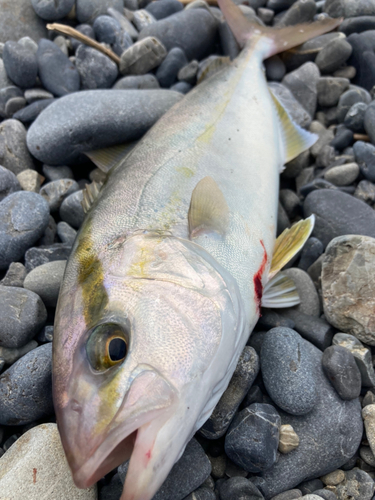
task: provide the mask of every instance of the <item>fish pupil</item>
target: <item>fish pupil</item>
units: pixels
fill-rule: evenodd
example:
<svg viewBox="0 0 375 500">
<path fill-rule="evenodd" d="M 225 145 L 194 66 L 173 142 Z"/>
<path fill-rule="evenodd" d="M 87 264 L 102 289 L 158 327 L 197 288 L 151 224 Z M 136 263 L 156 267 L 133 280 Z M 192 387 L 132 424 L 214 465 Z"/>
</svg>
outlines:
<svg viewBox="0 0 375 500">
<path fill-rule="evenodd" d="M 108 349 L 108 354 L 112 361 L 119 361 L 125 358 L 127 349 L 126 343 L 123 339 L 119 338 L 115 338 L 110 341 Z"/>
</svg>

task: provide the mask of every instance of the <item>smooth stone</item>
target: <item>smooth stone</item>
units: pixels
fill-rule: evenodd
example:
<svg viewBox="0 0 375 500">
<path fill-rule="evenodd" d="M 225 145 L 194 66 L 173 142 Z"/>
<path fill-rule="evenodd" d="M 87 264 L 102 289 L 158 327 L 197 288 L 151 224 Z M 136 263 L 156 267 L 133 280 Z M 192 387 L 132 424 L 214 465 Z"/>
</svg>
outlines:
<svg viewBox="0 0 375 500">
<path fill-rule="evenodd" d="M 23 287 L 24 280 L 26 276 L 27 272 L 25 266 L 21 263 L 16 262 L 12 262 L 9 267 L 4 278 L 0 282 L 0 284 L 4 286 Z"/>
<path fill-rule="evenodd" d="M 174 47 L 169 51 L 167 55 L 158 68 L 156 72 L 156 76 L 162 88 L 168 88 L 175 83 L 179 70 L 185 66 L 188 62 L 185 54 L 183 50 L 178 47 Z M 149 5 L 156 5 L 156 1 Z M 159 3 L 166 0 L 159 0 L 158 3 Z"/>
<path fill-rule="evenodd" d="M 292 426 L 288 425 L 280 425 L 280 433 L 278 449 L 283 454 L 289 453 L 298 447 L 299 443 L 299 439 Z"/>
<path fill-rule="evenodd" d="M 50 212 L 56 211 L 60 208 L 61 204 L 65 198 L 74 192 L 79 190 L 79 186 L 78 183 L 71 179 L 57 179 L 59 180 L 52 181 L 46 184 L 42 187 L 40 191 L 40 195 L 46 200 L 49 206 Z"/>
<path fill-rule="evenodd" d="M 62 220 L 66 222 L 74 228 L 77 229 L 80 227 L 85 217 L 85 214 L 82 207 L 82 201 L 83 197 L 82 190 L 80 190 L 68 196 L 63 202 L 60 207 L 59 214 Z"/>
<path fill-rule="evenodd" d="M 304 495 L 312 494 L 312 493 L 318 489 L 325 487 L 323 483 L 320 479 L 316 478 L 310 480 L 304 481 L 299 485 L 298 486 L 298 487 Z"/>
<path fill-rule="evenodd" d="M 37 56 L 39 77 L 44 87 L 54 95 L 59 97 L 72 92 L 77 92 L 80 87 L 80 77 L 76 68 L 65 54 L 60 49 L 56 44 L 46 39 L 41 39 L 38 46 Z"/>
<path fill-rule="evenodd" d="M 118 473 L 117 472 L 111 477 L 112 478 L 101 487 L 98 492 L 98 498 L 94 500 L 118 500 L 121 496 L 123 489 L 123 483 L 122 483 Z"/>
<path fill-rule="evenodd" d="M 352 46 L 352 54 L 347 63 L 356 68 L 356 75 L 352 82 L 370 91 L 375 83 L 375 56 L 372 43 L 368 39 L 364 33 L 360 34 L 354 33 L 347 38 L 348 43 Z"/>
<path fill-rule="evenodd" d="M 23 94 L 21 89 L 10 82 L 10 85 L 2 88 L 0 88 L 0 118 L 7 118 L 7 113 L 6 109 L 8 101 L 15 97 L 22 98 Z"/>
<path fill-rule="evenodd" d="M 94 20 L 93 27 L 94 31 L 96 40 L 101 43 L 105 43 L 110 45 L 116 43 L 116 34 L 121 30 L 121 26 L 118 20 L 108 15 L 100 15 Z"/>
<path fill-rule="evenodd" d="M 259 358 L 255 350 L 251 347 L 246 345 L 240 357 L 230 382 L 227 388 L 221 397 L 209 419 L 205 423 L 200 430 L 200 434 L 209 439 L 217 439 L 223 436 L 227 430 L 235 415 L 239 406 L 245 397 L 258 374 L 260 367 Z"/>
<path fill-rule="evenodd" d="M 343 470 L 338 469 L 334 471 L 333 471 L 328 474 L 325 475 L 320 478 L 324 485 L 336 486 L 337 485 L 345 480 L 345 474 Z M 324 354 L 323 357 L 324 359 Z"/>
<path fill-rule="evenodd" d="M 257 326 L 267 331 L 272 328 L 279 326 L 285 326 L 290 328 L 294 328 L 294 321 L 284 318 L 273 310 L 264 310 L 258 321 Z M 248 343 L 251 340 L 249 339 Z"/>
<path fill-rule="evenodd" d="M 120 13 L 123 12 L 123 6 L 124 8 L 123 0 L 107 0 L 104 2 L 101 0 L 76 0 L 76 17 L 79 23 L 90 23 L 97 17 L 103 14 L 107 14 L 107 9 L 112 8 L 116 10 Z"/>
<path fill-rule="evenodd" d="M 91 47 L 81 44 L 76 51 L 76 67 L 79 73 L 81 80 L 81 85 L 82 89 L 91 89 L 110 88 L 115 81 L 118 75 L 118 69 L 116 64 L 106 55 Z"/>
<path fill-rule="evenodd" d="M 365 236 L 348 235 L 335 238 L 327 247 L 322 268 L 322 288 L 324 311 L 327 320 L 338 329 L 353 335 L 363 342 L 369 345 L 375 345 L 375 324 L 373 312 L 375 307 L 375 285 L 372 279 L 372 274 L 375 270 L 375 239 Z"/>
<path fill-rule="evenodd" d="M 22 122 L 27 124 L 33 121 L 38 117 L 40 113 L 57 99 L 44 99 L 34 102 L 14 113 L 12 117 Z"/>
<path fill-rule="evenodd" d="M 367 108 L 365 112 L 364 119 L 364 128 L 366 132 L 369 136 L 372 143 L 375 144 L 375 107 L 373 103 L 373 101 Z"/>
<path fill-rule="evenodd" d="M 270 82 L 268 86 L 283 106 L 288 112 L 293 121 L 299 125 L 303 128 L 308 127 L 311 123 L 312 119 L 311 116 L 302 105 L 294 96 L 290 89 L 280 83 L 276 82 Z"/>
<path fill-rule="evenodd" d="M 318 398 L 317 381 L 312 368 L 313 364 L 309 350 L 306 346 L 306 342 L 298 333 L 291 329 L 282 327 L 276 327 L 265 334 L 261 349 L 261 368 L 263 380 L 268 393 L 274 402 L 282 409 L 293 415 L 303 415 L 311 411 L 316 404 Z"/>
<path fill-rule="evenodd" d="M 22 123 L 14 119 L 9 119 L 0 123 L 0 165 L 10 170 L 16 175 L 22 171 L 28 169 L 33 169 L 34 165 L 26 144 L 26 130 Z"/>
<path fill-rule="evenodd" d="M 341 95 L 338 103 L 337 112 L 337 120 L 339 123 L 343 123 L 348 112 L 354 104 L 361 102 L 362 103 L 369 104 L 368 96 L 365 94 L 360 92 L 356 89 L 350 89 Z"/>
<path fill-rule="evenodd" d="M 182 10 L 183 10 L 183 5 L 177 0 L 158 0 L 160 1 L 150 3 L 146 6 L 146 10 L 151 13 L 156 20 L 162 19 Z"/>
<path fill-rule="evenodd" d="M 70 225 L 63 221 L 60 221 L 57 225 L 57 233 L 60 239 L 64 244 L 72 246 L 75 240 L 77 233 L 77 231 L 70 226 Z"/>
<path fill-rule="evenodd" d="M 359 167 L 357 163 L 348 163 L 343 165 L 330 168 L 324 175 L 325 179 L 330 182 L 337 186 L 347 186 L 353 183 L 358 177 L 360 172 Z"/>
<path fill-rule="evenodd" d="M 4 361 L 4 364 L 11 365 L 23 356 L 32 350 L 38 347 L 38 343 L 34 340 L 32 340 L 20 348 L 12 348 L 0 347 L 0 359 Z"/>
<path fill-rule="evenodd" d="M 277 54 L 265 60 L 264 65 L 265 63 L 266 75 L 268 81 L 281 81 L 285 75 L 286 71 L 285 65 L 281 58 Z"/>
<path fill-rule="evenodd" d="M 160 88 L 159 82 L 156 77 L 151 73 L 143 75 L 131 75 L 120 78 L 112 87 L 114 89 L 120 89 L 124 90 L 129 89 L 156 89 Z"/>
<path fill-rule="evenodd" d="M 26 277 L 24 283 L 24 288 L 29 290 L 39 295 L 47 307 L 56 307 L 58 296 L 66 265 L 65 259 L 60 261 L 53 261 L 37 267 L 32 270 Z"/>
<path fill-rule="evenodd" d="M 278 205 L 277 222 L 277 228 L 276 235 L 279 236 L 283 231 L 291 226 L 291 223 L 289 218 L 285 210 L 279 201 Z"/>
<path fill-rule="evenodd" d="M 299 213 L 300 205 L 300 200 L 297 194 L 293 191 L 289 189 L 281 189 L 279 193 L 279 200 L 287 214 L 289 218 L 293 218 Z"/>
<path fill-rule="evenodd" d="M 302 416 L 296 416 L 288 414 L 280 410 L 281 425 L 290 424 L 300 438 L 300 445 L 292 452 L 286 455 L 281 454 L 272 468 L 262 473 L 260 479 L 262 484 L 256 485 L 267 499 L 296 486 L 302 481 L 324 475 L 346 463 L 358 448 L 362 438 L 363 426 L 359 400 L 343 401 L 338 395 L 324 375 L 321 364 L 322 352 L 306 341 L 314 365 L 313 369 L 314 375 L 318 380 L 317 387 L 318 400 L 312 411 Z"/>
<path fill-rule="evenodd" d="M 271 25 L 275 14 L 273 10 L 267 8 L 259 7 L 257 11 L 258 17 L 263 21 L 265 25 Z"/>
<path fill-rule="evenodd" d="M 362 344 L 357 338 L 350 334 L 338 333 L 333 338 L 333 345 L 339 345 L 349 350 L 354 357 L 361 374 L 362 386 L 367 387 L 375 387 L 375 372 L 372 363 L 371 351 Z"/>
<path fill-rule="evenodd" d="M 340 97 L 345 91 L 349 89 L 350 81 L 346 78 L 336 78 L 330 76 L 318 78 L 317 86 L 317 93 L 318 103 L 320 106 L 327 107 L 335 106 L 338 102 Z"/>
<path fill-rule="evenodd" d="M 196 490 L 186 497 L 185 498 L 184 500 L 216 500 L 216 496 L 214 492 L 210 488 L 206 487 L 201 487 Z"/>
<path fill-rule="evenodd" d="M 288 9 L 296 0 L 268 0 L 266 5 L 267 7 L 268 8 L 273 10 L 277 13 L 284 10 Z"/>
<path fill-rule="evenodd" d="M 183 454 L 179 460 L 175 463 L 163 484 L 153 498 L 153 500 L 182 500 L 193 491 L 203 484 L 205 480 L 209 477 L 211 470 L 210 462 L 202 447 L 194 437 L 187 445 Z M 128 467 L 128 462 L 119 466 L 118 471 L 121 481 L 124 483 Z"/>
<path fill-rule="evenodd" d="M 133 12 L 132 13 L 132 22 L 135 26 L 138 31 L 140 31 L 144 28 L 155 22 L 156 22 L 156 20 L 151 13 L 144 9 L 140 9 Z"/>
<path fill-rule="evenodd" d="M 37 171 L 28 169 L 21 172 L 16 176 L 23 190 L 28 191 L 39 193 L 42 177 Z"/>
<path fill-rule="evenodd" d="M 374 455 L 375 445 L 375 404 L 371 404 L 364 407 L 362 411 L 362 414 L 365 426 L 367 440 L 368 440 L 372 452 Z"/>
<path fill-rule="evenodd" d="M 320 312 L 320 304 L 318 295 L 314 285 L 310 277 L 307 272 L 301 269 L 297 268 L 289 268 L 284 271 L 285 274 L 291 278 L 294 282 L 300 297 L 300 304 L 294 307 L 293 309 L 302 313 L 313 316 L 319 316 Z"/>
<path fill-rule="evenodd" d="M 360 394 L 361 390 L 361 375 L 353 356 L 347 349 L 338 345 L 333 345 L 324 350 L 322 361 L 323 369 L 326 375 L 339 395 L 344 400 L 349 400 L 357 398 Z"/>
<path fill-rule="evenodd" d="M 345 127 L 344 125 L 339 125 L 336 130 L 336 134 L 334 138 L 331 142 L 330 145 L 336 149 L 337 151 L 341 151 L 351 145 L 353 141 L 353 132 Z"/>
<path fill-rule="evenodd" d="M 41 238 L 37 241 L 37 246 L 51 245 L 54 243 L 56 234 L 56 223 L 53 217 L 50 214 L 49 218 L 49 222 L 47 227 L 44 233 Z"/>
<path fill-rule="evenodd" d="M 22 109 L 23 109 L 26 104 L 26 100 L 22 97 L 15 97 L 8 100 L 5 106 L 5 113 L 6 117 L 14 117 L 15 114 Z"/>
<path fill-rule="evenodd" d="M 305 151 L 292 160 L 285 164 L 285 170 L 281 174 L 282 178 L 294 179 L 300 175 L 304 169 L 308 168 L 310 159 L 310 151 Z M 306 111 L 306 115 L 308 115 L 307 113 Z M 297 194 L 298 200 L 299 198 Z"/>
<path fill-rule="evenodd" d="M 344 119 L 344 125 L 348 128 L 354 132 L 364 132 L 364 119 L 366 110 L 368 106 L 366 103 L 359 102 L 354 104 L 349 110 L 346 115 Z M 359 140 L 355 142 L 360 142 Z"/>
<path fill-rule="evenodd" d="M 360 456 L 366 463 L 372 467 L 375 467 L 375 457 L 371 450 L 372 449 L 367 446 L 362 446 L 359 451 Z"/>
<path fill-rule="evenodd" d="M 97 485 L 84 490 L 77 488 L 74 484 L 61 442 L 56 423 L 46 423 L 32 428 L 20 437 L 0 459 L 0 489 L 7 500 L 17 500 L 24 498 L 30 500 L 41 500 L 47 492 L 50 499 L 89 500 L 97 500 Z"/>
<path fill-rule="evenodd" d="M 48 224 L 49 212 L 48 205 L 44 199 L 38 194 L 30 192 L 19 191 L 9 195 L 0 202 L 0 269 L 6 269 L 10 263 L 21 259 L 28 248 L 29 248 L 40 238 Z"/>
<path fill-rule="evenodd" d="M 27 36 L 25 36 L 18 40 L 18 43 L 25 48 L 29 49 L 29 50 L 35 54 L 36 54 L 38 46 L 36 42 L 29 37 Z"/>
<path fill-rule="evenodd" d="M 281 21 L 276 25 L 281 27 L 288 26 L 292 26 L 300 23 L 311 22 L 316 14 L 317 10 L 316 2 L 313 0 L 297 0 L 285 13 L 282 17 Z"/>
<path fill-rule="evenodd" d="M 4 46 L 2 55 L 5 69 L 10 79 L 17 85 L 22 88 L 32 87 L 36 81 L 38 67 L 36 57 L 32 51 L 18 43 L 13 41 L 7 41 Z"/>
<path fill-rule="evenodd" d="M 131 74 L 139 75 L 147 73 L 159 65 L 165 58 L 167 54 L 167 50 L 163 44 L 156 38 L 151 36 L 142 39 L 135 43 L 121 54 L 119 67 L 120 73 L 124 75 Z"/>
<path fill-rule="evenodd" d="M 6 72 L 2 58 L 0 56 L 0 91 L 5 88 L 10 87 L 8 86 L 13 86 L 13 83 L 9 78 Z M 1 118 L 1 114 L 0 116 Z"/>
<path fill-rule="evenodd" d="M 21 190 L 21 186 L 17 178 L 14 173 L 0 165 L 0 201 L 9 195 L 13 193 Z"/>
<path fill-rule="evenodd" d="M 302 497 L 302 494 L 300 490 L 296 489 L 292 489 L 279 494 L 271 498 L 270 500 L 296 500 Z"/>
<path fill-rule="evenodd" d="M 317 104 L 317 86 L 320 76 L 319 70 L 315 64 L 311 62 L 307 62 L 297 69 L 286 75 L 282 80 L 282 84 L 289 88 L 297 100 L 306 110 L 313 117 L 315 113 Z"/>
<path fill-rule="evenodd" d="M 47 311 L 42 301 L 38 295 L 28 290 L 12 286 L 0 286 L 0 302 L 1 316 L 2 320 L 0 326 L 0 346 L 10 348 L 19 348 L 29 342 L 44 325 L 47 318 Z"/>
<path fill-rule="evenodd" d="M 118 10 L 110 6 L 107 10 L 108 14 L 119 22 L 121 28 L 128 38 L 129 37 L 134 40 L 138 39 L 138 32 L 135 27 L 127 17 L 121 13 L 123 9 Z M 130 0 L 124 0 L 124 4 L 127 1 L 132 1 Z M 138 7 L 133 10 L 137 10 Z M 133 0 L 136 1 L 138 0 Z"/>
<path fill-rule="evenodd" d="M 192 89 L 192 85 L 187 82 L 183 81 L 181 81 L 171 86 L 170 90 L 173 90 L 182 94 L 186 94 Z"/>
<path fill-rule="evenodd" d="M 356 70 L 353 66 L 349 66 L 347 65 L 340 68 L 334 72 L 333 71 L 333 76 L 339 78 L 346 78 L 350 80 L 354 78 L 356 74 Z"/>
<path fill-rule="evenodd" d="M 10 40 L 18 41 L 22 37 L 28 36 L 35 41 L 38 42 L 40 38 L 47 36 L 47 30 L 44 21 L 37 16 L 31 4 L 30 0 L 20 0 L 8 2 L 10 0 L 0 0 L 0 10 L 1 14 L 0 19 L 0 43 L 5 43 Z"/>
<path fill-rule="evenodd" d="M 80 24 L 75 27 L 75 29 L 84 35 L 95 40 L 95 34 L 94 30 L 92 26 L 88 24 Z M 72 37 L 70 37 L 70 41 L 72 49 L 75 51 L 82 42 Z"/>
<path fill-rule="evenodd" d="M 65 17 L 72 9 L 76 0 L 31 0 L 32 5 L 37 15 L 41 18 L 47 21 L 53 21 L 61 19 Z"/>
<path fill-rule="evenodd" d="M 321 72 L 325 74 L 332 73 L 336 70 L 340 68 L 349 58 L 353 50 L 351 45 L 345 39 L 341 38 L 337 38 L 328 43 L 319 53 L 316 58 L 315 62 Z"/>
<path fill-rule="evenodd" d="M 327 348 L 331 344 L 334 333 L 334 330 L 330 324 L 322 318 L 305 314 L 295 310 L 292 307 L 282 312 L 283 317 L 293 321 L 294 325 L 293 329 L 295 329 L 304 339 L 309 341 L 322 351 Z"/>
<path fill-rule="evenodd" d="M 13 365 L 0 375 L 0 424 L 5 425 L 24 425 L 32 422 L 40 418 L 53 414 L 52 387 L 52 345 L 49 343 L 32 350 L 17 361 Z M 7 397 L 12 393 L 12 398 Z"/>
<path fill-rule="evenodd" d="M 316 490 L 314 493 L 319 499 L 322 498 L 325 500 L 337 500 L 337 497 L 333 491 L 331 491 L 324 489 L 319 489 L 321 490 Z"/>
<path fill-rule="evenodd" d="M 354 33 L 360 33 L 366 31 L 375 29 L 375 18 L 372 16 L 359 16 L 357 17 L 350 17 L 343 20 L 339 27 L 339 31 L 344 33 L 348 36 Z"/>
<path fill-rule="evenodd" d="M 232 477 L 223 483 L 220 487 L 220 498 L 227 500 L 264 500 L 263 496 L 253 483 L 247 479 L 243 477 Z"/>
<path fill-rule="evenodd" d="M 304 216 L 308 217 L 314 212 L 316 219 L 313 234 L 316 237 L 323 243 L 324 247 L 335 237 L 348 234 L 354 234 L 375 237 L 375 212 L 364 202 L 338 190 L 317 190 L 309 194 L 306 198 L 304 204 Z M 349 218 L 347 214 L 351 214 Z"/>
<path fill-rule="evenodd" d="M 214 47 L 217 31 L 217 21 L 211 13 L 202 9 L 186 9 L 158 21 L 142 29 L 139 35 L 139 40 L 149 37 L 156 37 L 165 47 L 168 51 L 175 47 L 181 48 L 185 53 L 188 60 L 196 59 L 200 60 L 214 52 Z"/>
<path fill-rule="evenodd" d="M 297 267 L 305 271 L 307 271 L 310 266 L 317 260 L 324 250 L 323 246 L 320 240 L 314 237 L 310 237 L 305 244 L 301 252 L 300 260 Z"/>
<path fill-rule="evenodd" d="M 356 468 L 352 470 L 345 473 L 345 482 L 338 485 L 337 488 L 337 494 L 338 500 L 345 500 L 349 498 L 353 500 L 372 500 L 375 489 L 375 484 L 371 476 L 364 471 L 363 471 Z"/>
<path fill-rule="evenodd" d="M 236 58 L 240 51 L 239 45 L 234 36 L 227 22 L 223 21 L 225 22 L 220 22 L 218 28 L 220 40 L 220 44 L 222 48 L 223 54 L 225 56 L 227 56 L 232 60 Z"/>
<path fill-rule="evenodd" d="M 191 85 L 192 85 L 196 84 L 197 74 L 199 70 L 199 63 L 197 60 L 193 60 L 179 70 L 177 77 L 179 81 L 185 81 Z"/>
<path fill-rule="evenodd" d="M 50 165 L 61 165 L 79 158 L 80 153 L 138 139 L 174 104 L 183 98 L 176 92 L 158 89 L 159 90 L 98 90 L 84 91 L 66 96 L 51 105 L 36 119 L 28 130 L 27 143 L 30 151 L 39 160 Z"/>
<path fill-rule="evenodd" d="M 309 128 L 310 132 L 314 133 L 318 135 L 318 140 L 313 145 L 310 149 L 311 154 L 316 157 L 321 153 L 324 147 L 330 144 L 334 137 L 333 131 L 327 128 L 323 125 L 317 121 L 313 121 Z"/>
<path fill-rule="evenodd" d="M 358 184 L 354 193 L 354 197 L 355 197 L 368 204 L 373 206 L 375 202 L 375 185 L 369 181 L 365 180 L 361 180 Z"/>
<path fill-rule="evenodd" d="M 56 243 L 54 244 L 38 247 L 33 247 L 28 250 L 25 255 L 25 266 L 28 272 L 32 271 L 35 268 L 44 264 L 51 262 L 63 260 L 67 260 L 69 258 L 71 250 L 71 246 L 69 245 Z"/>
<path fill-rule="evenodd" d="M 39 342 L 44 343 L 53 341 L 53 335 L 54 329 L 53 325 L 46 325 L 38 334 L 36 338 L 38 341 Z"/>
<path fill-rule="evenodd" d="M 44 164 L 42 170 L 45 177 L 47 181 L 53 181 L 61 179 L 74 179 L 74 176 L 72 170 L 69 166 L 52 166 Z"/>
</svg>

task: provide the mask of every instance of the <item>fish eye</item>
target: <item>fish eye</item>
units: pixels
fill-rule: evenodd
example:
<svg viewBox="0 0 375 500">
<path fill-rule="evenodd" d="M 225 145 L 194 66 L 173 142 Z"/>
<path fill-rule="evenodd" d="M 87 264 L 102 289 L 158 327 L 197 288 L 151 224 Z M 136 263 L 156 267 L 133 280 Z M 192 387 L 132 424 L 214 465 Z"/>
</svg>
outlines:
<svg viewBox="0 0 375 500">
<path fill-rule="evenodd" d="M 86 351 L 89 362 L 92 368 L 96 371 L 104 371 L 112 367 L 121 363 L 126 357 L 128 351 L 129 335 L 122 327 L 114 323 L 104 323 L 93 328 L 90 333 L 86 345 Z"/>
</svg>

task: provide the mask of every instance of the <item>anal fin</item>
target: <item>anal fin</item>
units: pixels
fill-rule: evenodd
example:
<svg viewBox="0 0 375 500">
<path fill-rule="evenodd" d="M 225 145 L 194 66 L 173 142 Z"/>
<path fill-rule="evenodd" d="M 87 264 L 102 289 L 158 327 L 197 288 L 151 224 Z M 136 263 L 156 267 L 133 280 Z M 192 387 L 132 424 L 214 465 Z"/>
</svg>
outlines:
<svg viewBox="0 0 375 500">
<path fill-rule="evenodd" d="M 136 142 L 132 142 L 124 144 L 118 145 L 105 148 L 88 152 L 85 153 L 96 166 L 101 170 L 107 174 L 110 170 L 127 156 L 136 144 Z"/>
<path fill-rule="evenodd" d="M 271 308 L 285 308 L 294 306 L 300 304 L 300 298 L 293 280 L 288 276 L 282 272 L 280 272 L 269 281 L 264 288 L 261 303 L 262 307 Z"/>
</svg>

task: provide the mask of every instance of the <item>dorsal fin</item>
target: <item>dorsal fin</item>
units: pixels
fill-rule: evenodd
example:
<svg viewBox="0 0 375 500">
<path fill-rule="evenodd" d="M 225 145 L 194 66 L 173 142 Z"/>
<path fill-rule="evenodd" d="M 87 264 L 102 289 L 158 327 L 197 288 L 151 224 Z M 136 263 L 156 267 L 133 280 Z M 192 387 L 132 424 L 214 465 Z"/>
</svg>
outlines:
<svg viewBox="0 0 375 500">
<path fill-rule="evenodd" d="M 96 166 L 104 172 L 106 173 L 126 157 L 136 144 L 135 142 L 128 143 L 110 147 L 92 151 L 85 153 Z"/>
<path fill-rule="evenodd" d="M 307 131 L 295 123 L 293 121 L 287 112 L 271 90 L 269 89 L 278 114 L 282 139 L 285 153 L 284 163 L 287 163 L 312 146 L 317 141 L 318 137 L 317 135 Z"/>
<path fill-rule="evenodd" d="M 83 198 L 81 204 L 85 214 L 87 213 L 96 199 L 100 191 L 100 190 L 104 183 L 93 181 L 91 184 L 87 184 L 84 190 L 83 191 Z"/>
<path fill-rule="evenodd" d="M 207 176 L 200 180 L 192 192 L 191 202 L 188 214 L 189 229 L 190 237 L 194 238 L 202 231 L 214 231 L 223 235 L 228 227 L 229 221 L 229 208 L 222 192 L 213 178 Z"/>
</svg>

